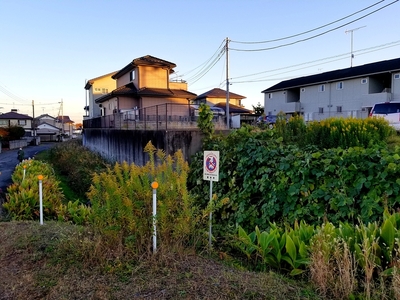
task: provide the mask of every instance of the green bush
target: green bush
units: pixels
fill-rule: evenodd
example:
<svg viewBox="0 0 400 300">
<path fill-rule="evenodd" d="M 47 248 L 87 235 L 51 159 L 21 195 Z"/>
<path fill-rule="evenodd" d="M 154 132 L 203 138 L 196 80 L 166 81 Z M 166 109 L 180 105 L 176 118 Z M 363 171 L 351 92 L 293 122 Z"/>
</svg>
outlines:
<svg viewBox="0 0 400 300">
<path fill-rule="evenodd" d="M 81 142 L 77 140 L 64 142 L 54 147 L 49 151 L 48 160 L 53 165 L 57 172 L 61 174 L 66 180 L 66 182 L 71 190 L 75 192 L 82 202 L 86 202 L 86 194 L 91 184 L 93 173 L 100 172 L 106 169 L 107 165 L 106 161 L 99 155 L 82 146 Z"/>
<path fill-rule="evenodd" d="M 59 187 L 59 183 L 55 178 L 54 171 L 50 165 L 36 160 L 24 160 L 22 163 L 18 164 L 12 176 L 13 183 L 7 189 L 6 201 L 3 205 L 12 219 L 19 220 L 35 220 L 39 219 L 39 183 L 38 176 L 43 175 L 42 183 L 43 211 L 44 219 L 57 219 L 57 211 L 60 206 L 64 198 L 62 191 Z"/>
</svg>

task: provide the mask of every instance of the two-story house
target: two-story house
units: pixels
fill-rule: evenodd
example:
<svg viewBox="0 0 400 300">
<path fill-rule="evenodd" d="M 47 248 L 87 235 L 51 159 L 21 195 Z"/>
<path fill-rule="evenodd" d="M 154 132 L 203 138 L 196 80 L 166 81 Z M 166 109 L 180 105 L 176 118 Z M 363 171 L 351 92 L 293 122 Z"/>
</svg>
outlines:
<svg viewBox="0 0 400 300">
<path fill-rule="evenodd" d="M 32 120 L 33 118 L 25 114 L 19 114 L 16 109 L 12 109 L 11 112 L 0 114 L 0 127 L 6 127 L 17 126 L 21 127 L 25 129 L 25 136 L 29 136 L 28 137 L 32 136 Z"/>
<path fill-rule="evenodd" d="M 86 95 L 86 104 L 85 108 L 86 114 L 84 117 L 85 119 L 90 118 L 95 118 L 101 116 L 101 108 L 95 101 L 99 98 L 103 96 L 116 89 L 116 81 L 111 77 L 117 72 L 113 72 L 108 74 L 91 79 L 87 81 L 85 85 Z"/>
<path fill-rule="evenodd" d="M 282 111 L 288 115 L 296 113 L 303 115 L 306 121 L 319 120 L 334 116 L 339 117 L 349 117 L 364 118 L 368 116 L 369 112 L 374 104 L 379 102 L 396 101 L 400 101 L 400 58 L 377 62 L 349 68 L 326 72 L 314 75 L 296 78 L 284 81 L 262 91 L 264 94 L 264 109 L 266 115 L 275 115 Z"/>
<path fill-rule="evenodd" d="M 116 81 L 116 89 L 96 99 L 94 103 L 99 106 L 102 117 L 123 112 L 135 111 L 135 114 L 141 114 L 143 109 L 169 103 L 188 105 L 191 99 L 195 98 L 196 94 L 187 91 L 187 82 L 175 82 L 170 80 L 169 76 L 174 73 L 175 64 L 149 55 L 135 59 L 110 77 Z"/>
</svg>

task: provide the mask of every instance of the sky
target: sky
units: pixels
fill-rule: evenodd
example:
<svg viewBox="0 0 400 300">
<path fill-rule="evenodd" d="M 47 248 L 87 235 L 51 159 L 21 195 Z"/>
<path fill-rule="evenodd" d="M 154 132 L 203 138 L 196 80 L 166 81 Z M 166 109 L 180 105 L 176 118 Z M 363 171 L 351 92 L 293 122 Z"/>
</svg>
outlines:
<svg viewBox="0 0 400 300">
<path fill-rule="evenodd" d="M 241 104 L 250 109 L 260 103 L 263 107 L 264 97 L 262 91 L 284 80 L 386 60 L 400 58 L 400 0 L 167 0 L 0 0 L 0 112 L 4 113 L 14 109 L 23 114 L 33 115 L 48 114 L 54 116 L 67 115 L 76 123 L 81 123 L 85 114 L 86 94 L 84 87 L 86 81 L 121 69 L 135 59 L 148 54 L 176 64 L 171 80 L 187 81 L 189 91 L 198 95 L 215 88 L 226 89 L 227 78 L 230 92 L 246 97 Z"/>
</svg>

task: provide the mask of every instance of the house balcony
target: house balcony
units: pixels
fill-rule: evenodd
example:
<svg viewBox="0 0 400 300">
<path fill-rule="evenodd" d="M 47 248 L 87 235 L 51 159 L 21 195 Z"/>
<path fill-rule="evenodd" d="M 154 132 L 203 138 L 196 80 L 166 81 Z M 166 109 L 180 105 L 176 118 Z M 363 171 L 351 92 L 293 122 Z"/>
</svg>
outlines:
<svg viewBox="0 0 400 300">
<path fill-rule="evenodd" d="M 375 93 L 364 95 L 362 97 L 362 102 L 364 107 L 372 107 L 375 103 L 384 102 L 388 102 L 392 100 L 392 93 L 384 91 L 384 92 L 379 93 Z"/>
<path fill-rule="evenodd" d="M 286 102 L 288 103 L 284 103 L 280 106 L 282 111 L 286 112 L 284 113 L 289 113 L 300 112 L 301 108 L 301 103 L 299 102 Z"/>
</svg>

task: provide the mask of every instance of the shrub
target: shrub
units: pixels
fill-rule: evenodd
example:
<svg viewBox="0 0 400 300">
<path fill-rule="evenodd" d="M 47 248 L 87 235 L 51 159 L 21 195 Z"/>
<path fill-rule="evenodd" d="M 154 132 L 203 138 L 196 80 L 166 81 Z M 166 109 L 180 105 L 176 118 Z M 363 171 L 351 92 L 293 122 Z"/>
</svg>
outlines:
<svg viewBox="0 0 400 300">
<path fill-rule="evenodd" d="M 188 243 L 192 236 L 196 224 L 193 203 L 187 192 L 186 182 L 188 167 L 181 151 L 176 152 L 173 157 L 165 155 L 163 151 L 155 149 L 153 145 L 149 142 L 145 148 L 145 152 L 149 154 L 150 160 L 145 166 L 140 167 L 133 164 L 129 165 L 125 162 L 121 164 L 117 163 L 113 168 L 109 168 L 105 171 L 94 175 L 92 184 L 88 193 L 88 197 L 91 202 L 93 213 L 90 221 L 103 233 L 117 240 L 122 240 L 136 252 L 142 253 L 149 249 L 152 233 L 152 194 L 151 183 L 156 180 L 159 185 L 157 192 L 158 207 L 157 212 L 157 232 L 161 246 L 175 247 L 179 245 Z"/>
<path fill-rule="evenodd" d="M 39 219 L 39 184 L 38 175 L 43 175 L 42 186 L 43 207 L 44 219 L 57 219 L 57 210 L 62 203 L 64 196 L 59 186 L 59 182 L 55 179 L 55 175 L 53 170 L 50 165 L 36 160 L 24 160 L 22 163 L 18 164 L 12 176 L 13 183 L 8 188 L 6 202 L 3 206 L 14 220 L 34 220 Z"/>
</svg>

